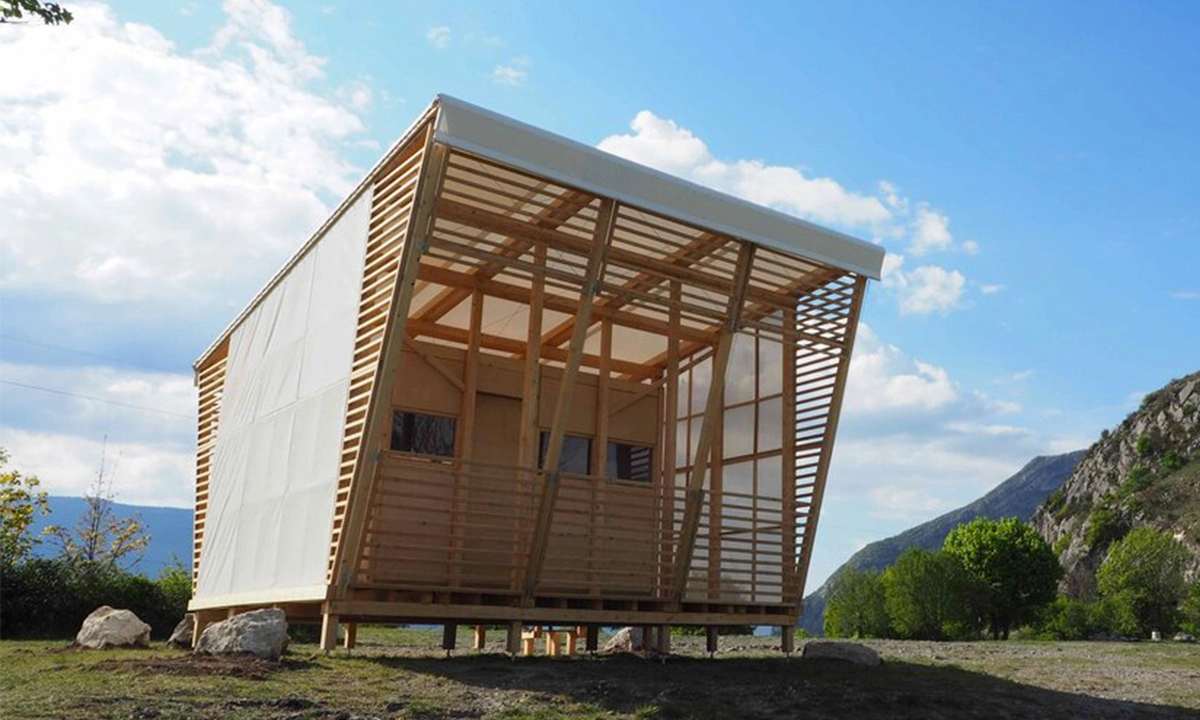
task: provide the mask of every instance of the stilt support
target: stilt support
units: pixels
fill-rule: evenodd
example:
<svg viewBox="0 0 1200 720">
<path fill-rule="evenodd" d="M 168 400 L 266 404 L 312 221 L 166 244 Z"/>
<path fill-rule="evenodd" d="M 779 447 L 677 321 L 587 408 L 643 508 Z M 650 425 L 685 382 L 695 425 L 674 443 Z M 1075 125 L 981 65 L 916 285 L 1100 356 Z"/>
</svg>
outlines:
<svg viewBox="0 0 1200 720">
<path fill-rule="evenodd" d="M 473 641 L 473 649 L 480 652 L 484 650 L 486 643 L 486 626 L 480 625 L 474 626 Z"/>
<path fill-rule="evenodd" d="M 442 648 L 449 655 L 455 649 L 457 630 L 457 625 L 452 623 L 446 623 L 443 627 Z"/>
<path fill-rule="evenodd" d="M 654 648 L 656 653 L 663 656 L 669 655 L 671 646 L 670 635 L 670 626 L 666 625 L 659 625 L 656 629 L 655 645 Z"/>
<path fill-rule="evenodd" d="M 513 621 L 508 624 L 506 643 L 506 651 L 510 656 L 514 658 L 519 654 L 521 647 L 522 623 L 518 621 Z"/>
<path fill-rule="evenodd" d="M 202 633 L 207 626 L 221 620 L 223 612 L 219 610 L 198 610 L 193 613 L 193 623 L 192 646 L 193 649 L 197 647 Z"/>
<path fill-rule="evenodd" d="M 718 650 L 718 626 L 706 626 L 706 650 L 711 658 Z"/>
<path fill-rule="evenodd" d="M 348 652 L 354 649 L 356 645 L 357 623 L 353 622 L 345 624 L 344 633 L 344 647 Z"/>
<path fill-rule="evenodd" d="M 781 636 L 781 649 L 785 654 L 789 656 L 794 653 L 795 647 L 795 629 L 790 626 L 780 626 Z"/>
<path fill-rule="evenodd" d="M 593 654 L 597 652 L 600 626 L 594 624 L 586 626 L 586 642 L 585 644 L 586 650 L 589 654 Z"/>
<path fill-rule="evenodd" d="M 336 649 L 337 640 L 336 636 L 339 622 L 339 618 L 337 614 L 323 613 L 322 618 L 321 643 L 321 648 L 327 655 Z"/>
</svg>

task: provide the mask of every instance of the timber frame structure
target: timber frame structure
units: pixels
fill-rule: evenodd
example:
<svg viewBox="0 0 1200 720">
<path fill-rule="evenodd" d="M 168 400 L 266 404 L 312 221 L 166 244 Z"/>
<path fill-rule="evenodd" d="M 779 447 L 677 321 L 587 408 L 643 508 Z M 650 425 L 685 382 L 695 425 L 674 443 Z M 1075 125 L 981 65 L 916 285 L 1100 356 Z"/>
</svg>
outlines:
<svg viewBox="0 0 1200 720">
<path fill-rule="evenodd" d="M 508 623 L 511 632 L 522 625 L 771 625 L 792 627 L 800 609 L 855 333 L 868 278 L 878 278 L 884 253 L 878 247 L 680 180 L 440 95 L 343 204 L 194 365 L 199 393 L 193 609 L 200 625 L 242 610 L 283 607 L 293 621 L 323 621 L 323 645 L 331 649 L 336 626 L 363 622 Z"/>
</svg>

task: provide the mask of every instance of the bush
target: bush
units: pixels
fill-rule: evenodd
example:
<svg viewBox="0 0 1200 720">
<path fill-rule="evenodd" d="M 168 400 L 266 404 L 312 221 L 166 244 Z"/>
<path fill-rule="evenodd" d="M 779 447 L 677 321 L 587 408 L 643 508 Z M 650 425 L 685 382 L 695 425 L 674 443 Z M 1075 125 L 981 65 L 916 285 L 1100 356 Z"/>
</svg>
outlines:
<svg viewBox="0 0 1200 720">
<path fill-rule="evenodd" d="M 1152 440 L 1148 435 L 1142 435 L 1137 439 L 1135 447 L 1137 455 L 1140 457 L 1145 458 L 1152 454 L 1154 448 Z"/>
<path fill-rule="evenodd" d="M 885 592 L 881 572 L 850 568 L 838 574 L 832 584 L 824 618 L 824 634 L 830 637 L 888 637 L 890 624 L 885 604 Z"/>
<path fill-rule="evenodd" d="M 1121 487 L 1122 494 L 1126 496 L 1144 489 L 1150 485 L 1152 479 L 1148 468 L 1140 464 L 1132 467 L 1126 480 Z"/>
<path fill-rule="evenodd" d="M 1089 605 L 1081 601 L 1061 596 L 1044 608 L 1038 621 L 1033 628 L 1037 639 L 1054 640 L 1085 640 L 1093 633 L 1092 614 Z"/>
<path fill-rule="evenodd" d="M 1180 629 L 1195 636 L 1200 634 L 1200 582 L 1195 582 L 1188 585 L 1187 595 L 1180 608 Z"/>
<path fill-rule="evenodd" d="M 1160 466 L 1164 472 L 1171 472 L 1183 466 L 1184 462 L 1174 451 L 1169 451 L 1165 453 L 1160 462 Z"/>
<path fill-rule="evenodd" d="M 911 547 L 899 556 L 896 562 L 884 572 L 885 606 L 894 631 L 903 638 L 938 640 L 970 637 L 977 631 L 976 613 L 973 602 L 979 594 L 967 572 L 956 558 L 943 552 L 931 552 Z"/>
<path fill-rule="evenodd" d="M 1184 582 L 1184 572 L 1189 556 L 1187 549 L 1167 533 L 1147 527 L 1134 530 L 1112 546 L 1096 574 L 1097 586 L 1103 600 L 1112 603 L 1119 612 L 1114 622 L 1121 626 L 1121 634 L 1145 636 L 1155 629 L 1165 633 L 1172 632 L 1178 623 L 1178 608 L 1188 595 L 1188 588 Z"/>
<path fill-rule="evenodd" d="M 1102 549 L 1118 540 L 1125 534 L 1126 528 L 1122 518 L 1113 510 L 1106 507 L 1100 507 L 1093 511 L 1088 520 L 1088 525 L 1085 536 L 1086 543 L 1093 549 Z"/>
<path fill-rule="evenodd" d="M 185 613 L 191 590 L 191 579 L 181 567 L 168 568 L 157 581 L 109 566 L 73 564 L 59 559 L 31 559 L 19 564 L 0 568 L 0 585 L 3 589 L 3 602 L 0 606 L 0 625 L 6 638 L 73 638 L 88 615 L 102 605 L 131 610 L 152 628 L 152 638 L 167 638 Z"/>
</svg>

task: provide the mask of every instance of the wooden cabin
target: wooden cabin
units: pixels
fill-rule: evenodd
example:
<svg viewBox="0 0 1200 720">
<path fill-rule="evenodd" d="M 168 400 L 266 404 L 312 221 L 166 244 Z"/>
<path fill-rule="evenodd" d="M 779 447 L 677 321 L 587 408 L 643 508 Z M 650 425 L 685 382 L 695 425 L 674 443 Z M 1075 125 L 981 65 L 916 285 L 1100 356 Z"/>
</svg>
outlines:
<svg viewBox="0 0 1200 720">
<path fill-rule="evenodd" d="M 283 607 L 294 621 L 322 621 L 327 649 L 338 625 L 366 622 L 484 623 L 520 625 L 770 625 L 792 627 L 801 603 L 855 332 L 868 278 L 878 278 L 884 253 L 879 247 L 649 169 L 446 96 L 439 96 L 326 222 L 194 364 L 199 393 L 193 609 L 201 626 L 229 613 L 267 606 Z"/>
</svg>

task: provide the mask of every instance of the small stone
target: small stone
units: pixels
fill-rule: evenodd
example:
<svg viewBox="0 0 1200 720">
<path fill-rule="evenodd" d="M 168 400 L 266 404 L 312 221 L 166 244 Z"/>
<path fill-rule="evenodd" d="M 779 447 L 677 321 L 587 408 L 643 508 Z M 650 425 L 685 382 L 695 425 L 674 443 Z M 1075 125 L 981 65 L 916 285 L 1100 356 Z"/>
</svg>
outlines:
<svg viewBox="0 0 1200 720">
<path fill-rule="evenodd" d="M 837 641 L 810 641 L 805 643 L 802 653 L 803 659 L 829 659 L 847 662 L 869 667 L 877 667 L 882 661 L 877 652 L 873 649 L 861 644 Z"/>
<path fill-rule="evenodd" d="M 286 614 L 282 609 L 272 608 L 247 612 L 208 626 L 202 633 L 194 652 L 202 654 L 227 654 L 248 653 L 264 659 L 278 660 L 288 644 Z"/>
<path fill-rule="evenodd" d="M 1196 638 L 1192 635 L 1184 632 L 1180 632 L 1173 636 L 1173 641 L 1177 642 L 1192 643 L 1196 642 Z"/>
<path fill-rule="evenodd" d="M 151 627 L 139 619 L 132 611 L 103 606 L 91 613 L 84 621 L 75 641 L 78 646 L 90 649 L 99 649 L 111 647 L 133 646 L 146 647 L 149 642 Z"/>
<path fill-rule="evenodd" d="M 603 652 L 610 653 L 644 653 L 647 649 L 646 634 L 643 628 L 623 627 L 604 645 Z"/>
</svg>

